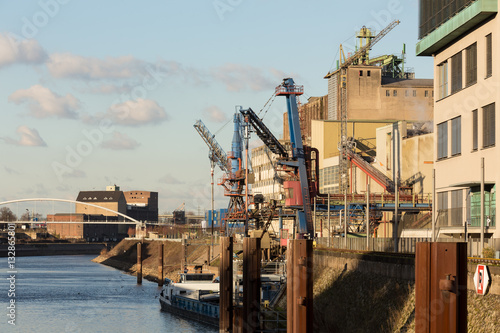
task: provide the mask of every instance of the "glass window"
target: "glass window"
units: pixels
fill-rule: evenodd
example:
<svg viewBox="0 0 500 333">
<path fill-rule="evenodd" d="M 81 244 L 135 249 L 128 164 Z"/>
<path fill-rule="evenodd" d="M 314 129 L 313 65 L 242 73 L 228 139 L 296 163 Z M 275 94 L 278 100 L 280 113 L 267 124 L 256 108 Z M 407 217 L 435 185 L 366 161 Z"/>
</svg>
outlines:
<svg viewBox="0 0 500 333">
<path fill-rule="evenodd" d="M 486 77 L 488 77 L 492 75 L 492 35 L 491 33 L 486 36 Z"/>
<path fill-rule="evenodd" d="M 440 159 L 446 158 L 448 155 L 448 124 L 449 123 L 446 122 L 439 124 L 437 126 L 438 137 L 437 150 L 437 158 Z"/>
<path fill-rule="evenodd" d="M 452 143 L 451 151 L 452 155 L 456 155 L 461 153 L 461 116 L 454 118 L 451 121 L 451 126 L 452 130 L 451 137 L 451 145 Z"/>
<path fill-rule="evenodd" d="M 413 97 L 416 97 L 417 95 L 416 90 L 413 90 Z"/>
<path fill-rule="evenodd" d="M 397 90 L 393 90 L 393 96 L 396 97 L 397 95 Z"/>
<path fill-rule="evenodd" d="M 477 81 L 477 43 L 475 43 L 466 48 L 466 86 L 469 86 L 476 83 Z"/>
<path fill-rule="evenodd" d="M 428 95 L 428 90 L 425 90 L 424 95 L 424 97 L 428 97 L 429 93 Z"/>
<path fill-rule="evenodd" d="M 389 97 L 390 95 L 390 90 L 386 90 L 386 96 Z"/>
<path fill-rule="evenodd" d="M 495 145 L 495 104 L 493 103 L 483 107 L 483 144 L 483 148 Z"/>
<path fill-rule="evenodd" d="M 473 150 L 477 150 L 478 148 L 478 111 L 477 109 L 472 111 L 472 135 L 473 139 L 472 148 Z"/>
<path fill-rule="evenodd" d="M 437 215 L 436 222 L 438 226 L 447 226 L 448 224 L 448 192 L 439 192 L 441 193 L 437 193 Z"/>
<path fill-rule="evenodd" d="M 371 71 L 369 70 L 367 70 L 367 76 L 370 77 L 371 75 Z"/>
<path fill-rule="evenodd" d="M 451 75 L 451 93 L 454 93 L 462 89 L 462 52 L 458 52 L 460 53 L 455 54 L 451 59 L 452 70 Z"/>
<path fill-rule="evenodd" d="M 363 72 L 361 69 L 359 72 L 359 76 L 362 77 L 363 76 Z"/>
<path fill-rule="evenodd" d="M 464 221 L 463 220 L 463 190 L 455 190 L 451 192 L 451 225 L 456 226 L 462 226 Z"/>
<path fill-rule="evenodd" d="M 440 99 L 445 97 L 448 96 L 448 62 L 444 62 L 438 66 L 439 78 L 439 97 Z"/>
</svg>

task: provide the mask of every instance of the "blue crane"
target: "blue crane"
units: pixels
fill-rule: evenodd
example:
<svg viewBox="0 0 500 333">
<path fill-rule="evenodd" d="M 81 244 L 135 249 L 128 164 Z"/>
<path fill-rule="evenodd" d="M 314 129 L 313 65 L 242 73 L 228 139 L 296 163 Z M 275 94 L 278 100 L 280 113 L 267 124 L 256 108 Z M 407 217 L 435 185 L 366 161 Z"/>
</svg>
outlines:
<svg viewBox="0 0 500 333">
<path fill-rule="evenodd" d="M 271 151 L 279 156 L 278 164 L 286 167 L 290 167 L 293 171 L 294 179 L 298 176 L 299 180 L 284 181 L 285 191 L 292 192 L 294 197 L 300 197 L 301 200 L 295 200 L 296 204 L 289 204 L 298 210 L 298 233 L 302 235 L 307 235 L 312 238 L 313 228 L 312 213 L 311 206 L 310 183 L 307 165 L 310 153 L 306 153 L 305 147 L 303 146 L 300 127 L 299 112 L 298 112 L 296 96 L 303 94 L 303 86 L 296 86 L 292 78 L 286 78 L 281 85 L 277 87 L 275 92 L 276 96 L 286 96 L 290 132 L 290 136 L 292 147 L 292 155 L 291 157 L 283 146 L 251 108 L 240 110 L 247 122 L 251 124 L 258 136 Z"/>
</svg>

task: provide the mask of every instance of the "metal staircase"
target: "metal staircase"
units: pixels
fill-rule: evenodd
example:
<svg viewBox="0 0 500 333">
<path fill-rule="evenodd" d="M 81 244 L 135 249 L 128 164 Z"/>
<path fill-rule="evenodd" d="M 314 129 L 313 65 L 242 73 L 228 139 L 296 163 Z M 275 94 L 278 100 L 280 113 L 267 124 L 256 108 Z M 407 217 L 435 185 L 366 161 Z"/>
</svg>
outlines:
<svg viewBox="0 0 500 333">
<path fill-rule="evenodd" d="M 382 172 L 374 167 L 369 163 L 365 161 L 362 157 L 349 148 L 346 148 L 345 151 L 348 159 L 364 172 L 387 191 L 394 194 L 395 189 L 394 182 Z"/>
</svg>

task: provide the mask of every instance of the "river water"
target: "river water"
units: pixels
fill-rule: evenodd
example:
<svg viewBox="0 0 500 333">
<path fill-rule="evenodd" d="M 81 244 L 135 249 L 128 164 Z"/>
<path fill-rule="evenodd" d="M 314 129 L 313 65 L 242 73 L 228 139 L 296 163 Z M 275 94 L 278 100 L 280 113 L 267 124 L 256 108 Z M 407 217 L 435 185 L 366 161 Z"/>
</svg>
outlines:
<svg viewBox="0 0 500 333">
<path fill-rule="evenodd" d="M 0 332 L 130 332 L 217 332 L 218 330 L 201 324 L 183 319 L 172 314 L 160 311 L 158 296 L 160 291 L 157 284 L 144 280 L 141 286 L 136 285 L 136 276 L 130 276 L 110 267 L 91 262 L 93 255 L 83 255 L 79 256 L 54 256 L 22 257 L 16 258 L 15 289 L 15 297 L 9 294 L 10 283 L 8 279 L 7 258 L 0 258 Z M 9 301 L 15 299 L 15 326 L 9 324 Z"/>
</svg>

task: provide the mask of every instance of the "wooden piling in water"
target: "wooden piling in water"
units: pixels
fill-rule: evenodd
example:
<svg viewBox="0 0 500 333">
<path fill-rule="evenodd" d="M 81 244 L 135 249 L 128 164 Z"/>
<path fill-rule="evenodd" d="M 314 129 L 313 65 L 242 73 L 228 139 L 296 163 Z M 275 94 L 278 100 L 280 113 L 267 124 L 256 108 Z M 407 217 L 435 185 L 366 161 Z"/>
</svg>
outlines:
<svg viewBox="0 0 500 333">
<path fill-rule="evenodd" d="M 137 284 L 142 284 L 142 264 L 141 245 L 142 245 L 139 241 L 139 243 L 137 243 Z"/>
<path fill-rule="evenodd" d="M 164 263 L 164 245 L 162 241 L 159 245 L 159 253 L 158 272 L 158 286 L 163 286 L 164 276 L 164 269 L 163 271 Z"/>
</svg>

